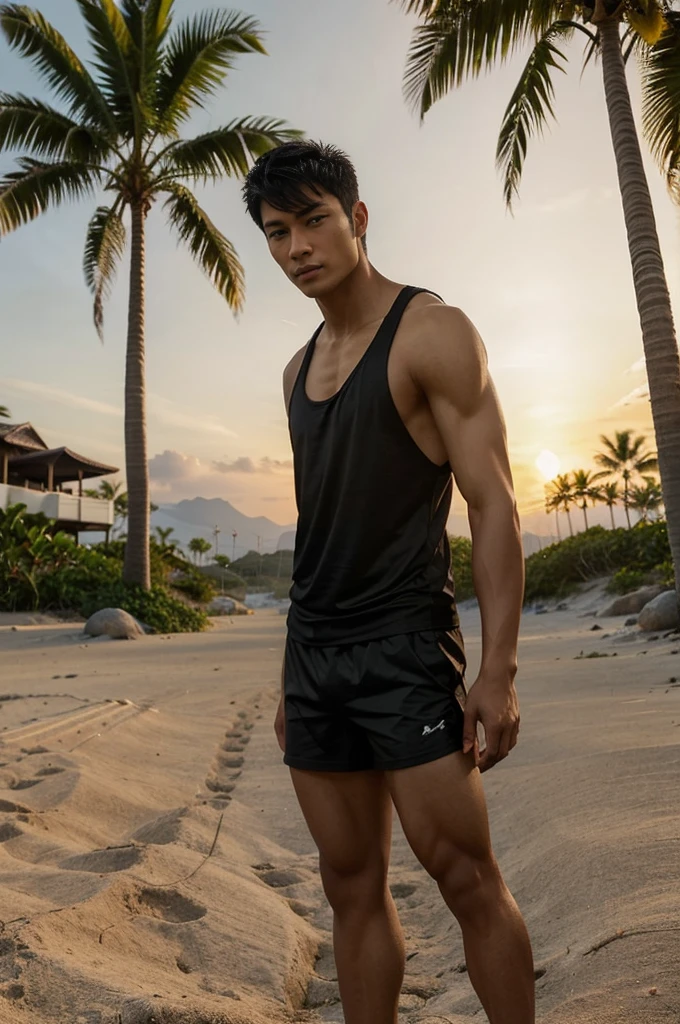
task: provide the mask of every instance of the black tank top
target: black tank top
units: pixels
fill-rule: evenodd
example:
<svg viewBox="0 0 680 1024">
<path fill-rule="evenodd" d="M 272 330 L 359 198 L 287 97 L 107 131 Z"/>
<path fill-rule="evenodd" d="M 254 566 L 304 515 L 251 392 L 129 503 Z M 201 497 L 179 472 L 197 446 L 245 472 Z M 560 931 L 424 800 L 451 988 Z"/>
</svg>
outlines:
<svg viewBox="0 0 680 1024">
<path fill-rule="evenodd" d="M 287 626 L 292 639 L 315 645 L 335 645 L 430 629 L 458 629 L 446 525 L 452 498 L 451 464 L 436 465 L 421 450 L 407 430 L 392 399 L 387 374 L 389 352 L 404 311 L 411 299 L 424 289 L 405 287 L 399 294 L 367 350 L 338 392 L 326 400 L 313 401 L 306 395 L 306 378 L 322 323 L 307 346 L 289 403 L 289 426 L 293 451 L 298 520 Z"/>
</svg>

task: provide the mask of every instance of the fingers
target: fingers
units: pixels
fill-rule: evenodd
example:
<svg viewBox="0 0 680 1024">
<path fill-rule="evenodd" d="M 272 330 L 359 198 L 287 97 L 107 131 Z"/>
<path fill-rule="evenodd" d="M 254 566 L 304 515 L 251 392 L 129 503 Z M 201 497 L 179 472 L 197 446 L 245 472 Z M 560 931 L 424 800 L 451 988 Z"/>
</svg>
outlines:
<svg viewBox="0 0 680 1024">
<path fill-rule="evenodd" d="M 519 718 L 504 728 L 498 727 L 496 729 L 492 728 L 486 732 L 487 745 L 481 756 L 478 765 L 480 772 L 485 772 L 496 764 L 505 759 L 516 744 L 519 730 Z"/>
</svg>

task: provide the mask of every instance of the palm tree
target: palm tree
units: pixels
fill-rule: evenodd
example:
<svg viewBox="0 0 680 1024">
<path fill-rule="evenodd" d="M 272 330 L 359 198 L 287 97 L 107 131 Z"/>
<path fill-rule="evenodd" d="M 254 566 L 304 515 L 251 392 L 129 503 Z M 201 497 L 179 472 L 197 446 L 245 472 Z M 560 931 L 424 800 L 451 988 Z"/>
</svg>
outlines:
<svg viewBox="0 0 680 1024">
<path fill-rule="evenodd" d="M 599 490 L 600 495 L 599 500 L 606 504 L 610 511 L 612 529 L 616 529 L 614 517 L 613 508 L 618 502 L 620 495 L 617 481 L 611 481 L 603 484 Z"/>
<path fill-rule="evenodd" d="M 546 484 L 545 491 L 545 510 L 547 515 L 555 512 L 558 542 L 562 542 L 559 518 L 559 511 L 561 507 L 561 500 L 558 494 L 555 490 L 551 490 L 550 486 Z"/>
<path fill-rule="evenodd" d="M 203 555 L 210 551 L 212 547 L 211 543 L 204 538 L 200 537 L 190 539 L 188 546 L 189 550 L 194 554 L 195 560 L 198 565 L 199 559 L 202 564 L 203 559 Z"/>
<path fill-rule="evenodd" d="M 125 551 L 124 580 L 149 587 L 149 487 L 146 438 L 145 377 L 145 225 L 152 206 L 161 200 L 172 228 L 234 312 L 241 310 L 244 300 L 244 272 L 234 248 L 203 209 L 187 184 L 216 181 L 225 176 L 244 177 L 250 162 L 270 148 L 299 135 L 277 119 L 242 117 L 190 140 L 180 137 L 181 128 L 215 93 L 241 53 L 265 53 L 259 24 L 253 17 L 217 9 L 207 10 L 172 28 L 173 0 L 73 0 L 83 17 L 95 57 L 90 71 L 55 28 L 37 11 L 22 4 L 0 3 L 0 26 L 10 47 L 29 60 L 62 104 L 58 108 L 23 95 L 0 94 L 0 149 L 21 150 L 17 168 L 0 179 L 0 238 L 52 207 L 105 190 L 110 200 L 96 209 L 87 233 L 84 262 L 85 279 L 94 296 L 94 321 L 101 338 L 103 329 L 103 307 L 127 242 L 126 214 L 129 220 L 131 251 L 125 389 L 126 476 L 129 493 L 129 532 Z"/>
<path fill-rule="evenodd" d="M 629 500 L 631 480 L 636 476 L 657 468 L 658 462 L 656 455 L 646 450 L 647 439 L 641 434 L 633 439 L 631 430 L 616 431 L 614 441 L 601 434 L 600 439 L 605 448 L 604 452 L 597 453 L 594 457 L 596 463 L 602 467 L 602 471 L 596 474 L 594 480 L 614 475 L 619 476 L 623 482 L 623 502 L 628 525 L 630 529 Z"/>
<path fill-rule="evenodd" d="M 556 513 L 562 508 L 567 514 L 570 536 L 573 536 L 573 527 L 570 515 L 570 506 L 574 500 L 574 494 L 572 482 L 567 474 L 560 474 L 549 484 L 549 498 Z"/>
<path fill-rule="evenodd" d="M 8 408 L 4 405 L 0 405 L 0 418 L 9 418 L 11 414 Z"/>
<path fill-rule="evenodd" d="M 565 69 L 566 57 L 557 46 L 578 36 L 586 39 L 587 58 L 601 56 L 604 87 L 642 332 L 670 544 L 680 601 L 680 361 L 658 235 L 626 78 L 626 62 L 632 53 L 641 53 L 640 67 L 647 103 L 643 130 L 653 149 L 660 140 L 677 139 L 680 100 L 671 85 L 677 85 L 680 38 L 670 0 L 504 0 L 396 0 L 402 7 L 421 16 L 410 47 L 404 81 L 405 96 L 422 116 L 450 89 L 502 61 L 527 41 L 534 46 L 505 113 L 498 142 L 497 161 L 503 175 L 505 199 L 509 207 L 518 190 L 529 137 L 542 129 L 549 117 L 554 117 L 552 72 Z M 671 69 L 665 81 L 673 100 L 662 101 L 657 77 L 665 66 Z M 658 55 L 665 46 L 672 50 L 661 62 Z"/>
<path fill-rule="evenodd" d="M 663 498 L 661 488 L 659 482 L 652 476 L 644 476 L 645 486 L 632 486 L 630 494 L 630 507 L 639 512 L 639 522 L 647 522 L 649 518 L 650 513 L 659 509 L 663 503 Z"/>
<path fill-rule="evenodd" d="M 579 507 L 583 510 L 585 529 L 588 530 L 587 507 L 587 503 L 589 499 L 594 505 L 600 496 L 600 489 L 594 482 L 595 478 L 592 471 L 580 469 L 572 472 L 572 486 L 573 496 L 576 503 L 581 502 Z"/>
</svg>

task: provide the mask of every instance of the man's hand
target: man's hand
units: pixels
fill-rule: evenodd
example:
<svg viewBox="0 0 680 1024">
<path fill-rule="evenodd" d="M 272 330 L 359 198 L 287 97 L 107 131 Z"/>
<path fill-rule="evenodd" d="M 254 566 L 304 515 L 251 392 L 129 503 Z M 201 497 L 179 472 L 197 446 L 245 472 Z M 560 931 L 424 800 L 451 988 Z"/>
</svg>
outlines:
<svg viewBox="0 0 680 1024">
<path fill-rule="evenodd" d="M 280 749 L 285 753 L 285 720 L 284 699 L 283 694 L 278 705 L 274 726 L 274 729 Z"/>
<path fill-rule="evenodd" d="M 474 750 L 475 762 L 480 772 L 484 772 L 506 757 L 512 748 L 516 745 L 520 722 L 519 705 L 514 683 L 505 676 L 480 674 L 467 695 L 465 707 L 464 732 L 464 753 Z M 483 725 L 486 741 L 486 748 L 480 754 L 477 727 L 478 720 Z"/>
</svg>

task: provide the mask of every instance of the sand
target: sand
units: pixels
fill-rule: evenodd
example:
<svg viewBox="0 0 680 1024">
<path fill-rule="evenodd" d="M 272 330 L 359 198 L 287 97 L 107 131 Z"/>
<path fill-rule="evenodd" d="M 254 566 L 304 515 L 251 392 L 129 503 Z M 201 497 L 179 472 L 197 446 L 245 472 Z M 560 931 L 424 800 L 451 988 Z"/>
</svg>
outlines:
<svg viewBox="0 0 680 1024">
<path fill-rule="evenodd" d="M 315 855 L 272 733 L 286 618 L 268 609 L 248 617 L 217 620 L 210 634 L 145 637 L 137 641 L 84 640 L 77 623 L 26 616 L 0 616 L 0 977 L 0 1024 L 260 1024 L 342 1022 L 330 943 L 330 914 L 323 899 Z M 507 760 L 484 776 L 495 850 L 507 881 L 525 915 L 536 955 L 538 1020 L 547 1024 L 677 1024 L 680 1015 L 680 638 L 620 633 L 623 620 L 595 619 L 588 613 L 604 604 L 597 587 L 560 611 L 524 615 L 519 682 L 522 719 L 520 743 Z M 468 981 L 458 926 L 396 827 L 390 879 L 407 938 L 408 960 L 400 1020 L 414 1024 L 486 1020 Z M 479 657 L 479 616 L 473 607 L 462 612 L 473 681 Z"/>
</svg>

